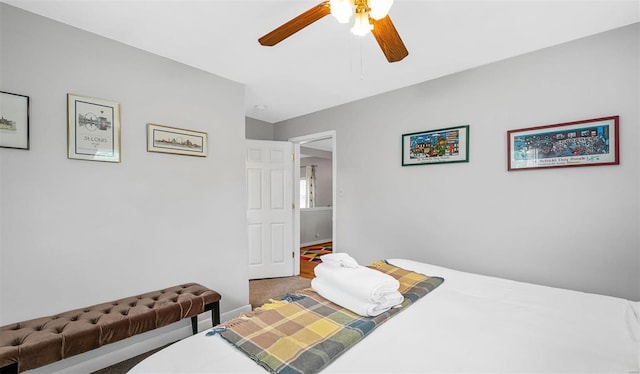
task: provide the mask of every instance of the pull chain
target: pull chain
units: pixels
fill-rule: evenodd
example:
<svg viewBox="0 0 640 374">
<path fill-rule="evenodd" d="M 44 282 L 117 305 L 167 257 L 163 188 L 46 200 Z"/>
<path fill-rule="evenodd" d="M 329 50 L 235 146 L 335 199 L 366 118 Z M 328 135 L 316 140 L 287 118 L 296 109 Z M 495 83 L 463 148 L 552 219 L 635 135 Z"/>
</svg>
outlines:
<svg viewBox="0 0 640 374">
<path fill-rule="evenodd" d="M 363 38 L 360 37 L 360 79 L 363 80 L 364 80 L 365 75 L 364 74 L 364 64 L 363 59 L 364 61 L 363 54 Z"/>
</svg>

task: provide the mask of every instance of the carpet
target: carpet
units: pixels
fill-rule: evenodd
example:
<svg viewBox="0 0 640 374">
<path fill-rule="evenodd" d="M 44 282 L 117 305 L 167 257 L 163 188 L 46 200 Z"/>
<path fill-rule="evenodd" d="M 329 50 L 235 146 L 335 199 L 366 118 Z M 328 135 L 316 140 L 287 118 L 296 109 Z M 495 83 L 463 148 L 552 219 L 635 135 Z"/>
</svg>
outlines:
<svg viewBox="0 0 640 374">
<path fill-rule="evenodd" d="M 292 277 L 273 278 L 250 280 L 249 283 L 249 293 L 250 303 L 253 309 L 260 306 L 269 301 L 269 299 L 280 299 L 288 293 L 291 293 L 298 290 L 310 287 L 311 280 L 309 279 L 298 276 L 290 276 Z"/>
<path fill-rule="evenodd" d="M 130 370 L 136 365 L 143 360 L 154 353 L 170 345 L 169 344 L 139 355 L 129 359 L 100 370 L 94 372 L 91 374 L 126 374 Z"/>
</svg>

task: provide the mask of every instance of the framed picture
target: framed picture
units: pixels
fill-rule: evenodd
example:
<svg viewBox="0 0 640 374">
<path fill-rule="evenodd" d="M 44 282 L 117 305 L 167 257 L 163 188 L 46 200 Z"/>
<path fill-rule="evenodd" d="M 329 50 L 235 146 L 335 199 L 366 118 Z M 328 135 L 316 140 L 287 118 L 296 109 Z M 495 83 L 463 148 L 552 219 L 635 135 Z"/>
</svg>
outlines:
<svg viewBox="0 0 640 374">
<path fill-rule="evenodd" d="M 469 158 L 469 125 L 405 134 L 402 135 L 402 166 L 449 163 L 464 162 L 468 162 Z"/>
<path fill-rule="evenodd" d="M 101 99 L 82 97 L 68 93 L 68 159 L 75 159 L 111 162 L 120 162 L 120 104 Z"/>
<path fill-rule="evenodd" d="M 512 130 L 507 131 L 508 171 L 514 170 L 607 165 L 619 164 L 618 130 L 619 124 L 619 116 L 607 117 L 550 125 Z"/>
<path fill-rule="evenodd" d="M 208 148 L 207 133 L 196 131 L 148 123 L 147 126 L 147 151 L 204 157 L 208 155 Z"/>
<path fill-rule="evenodd" d="M 29 149 L 29 97 L 22 95 L 0 91 L 0 147 L 20 149 Z"/>
</svg>

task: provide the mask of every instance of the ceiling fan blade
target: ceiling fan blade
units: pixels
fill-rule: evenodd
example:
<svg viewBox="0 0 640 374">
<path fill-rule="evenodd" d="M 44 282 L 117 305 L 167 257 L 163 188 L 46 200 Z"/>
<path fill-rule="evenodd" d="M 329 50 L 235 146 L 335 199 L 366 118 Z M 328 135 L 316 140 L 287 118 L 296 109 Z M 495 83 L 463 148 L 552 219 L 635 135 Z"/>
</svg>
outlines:
<svg viewBox="0 0 640 374">
<path fill-rule="evenodd" d="M 330 13 L 329 1 L 324 1 L 289 21 L 265 35 L 258 40 L 261 45 L 266 46 L 273 46 L 304 28 L 317 21 Z"/>
<path fill-rule="evenodd" d="M 377 21 L 372 19 L 372 22 L 374 26 L 373 30 L 371 31 L 389 62 L 396 62 L 401 60 L 409 54 L 395 27 L 389 16 L 387 16 Z"/>
</svg>

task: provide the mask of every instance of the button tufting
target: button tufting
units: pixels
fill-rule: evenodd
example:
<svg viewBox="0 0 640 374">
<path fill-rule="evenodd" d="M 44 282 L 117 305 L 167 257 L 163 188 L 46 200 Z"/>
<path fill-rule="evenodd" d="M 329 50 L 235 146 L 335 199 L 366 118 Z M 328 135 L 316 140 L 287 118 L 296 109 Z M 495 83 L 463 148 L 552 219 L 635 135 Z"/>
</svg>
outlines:
<svg viewBox="0 0 640 374">
<path fill-rule="evenodd" d="M 0 343 L 0 347 L 8 347 L 13 346 L 12 350 L 20 352 L 23 350 L 28 351 L 34 343 L 39 346 L 43 342 L 62 342 L 64 351 L 66 344 L 76 344 L 76 335 L 80 334 L 82 339 L 89 333 L 95 333 L 102 328 L 98 326 L 91 327 L 87 325 L 111 323 L 111 319 L 127 322 L 129 312 L 133 312 L 131 317 L 144 319 L 149 314 L 154 314 L 154 309 L 161 308 L 173 309 L 178 308 L 185 309 L 178 305 L 168 305 L 168 303 L 175 303 L 184 304 L 191 310 L 193 304 L 192 297 L 200 295 L 218 295 L 193 284 L 186 284 L 181 286 L 177 286 L 103 304 L 102 307 L 89 307 L 44 318 L 39 321 L 14 323 L 9 326 L 5 326 L 6 331 L 10 329 L 14 331 L 6 335 L 14 335 Z M 133 307 L 144 308 L 145 306 L 150 310 L 146 312 L 141 312 Z M 109 314 L 113 314 L 112 318 L 102 317 Z M 182 312 L 176 318 L 182 318 Z M 167 315 L 167 319 L 176 317 Z M 125 317 L 116 317 L 120 314 Z M 51 322 L 59 319 L 59 322 Z"/>
</svg>

